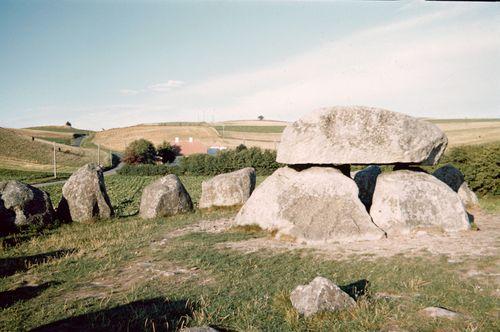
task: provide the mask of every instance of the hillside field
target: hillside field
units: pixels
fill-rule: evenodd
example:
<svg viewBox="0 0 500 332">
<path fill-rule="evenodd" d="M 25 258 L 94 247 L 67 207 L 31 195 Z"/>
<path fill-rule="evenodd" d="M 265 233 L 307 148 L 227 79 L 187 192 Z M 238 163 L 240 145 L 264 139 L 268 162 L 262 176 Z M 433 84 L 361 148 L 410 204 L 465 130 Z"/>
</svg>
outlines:
<svg viewBox="0 0 500 332">
<path fill-rule="evenodd" d="M 51 172 L 53 168 L 53 142 L 46 139 L 35 138 L 33 141 L 31 137 L 41 137 L 34 135 L 34 132 L 45 137 L 50 137 L 56 139 L 65 138 L 57 133 L 68 135 L 72 135 L 72 132 L 54 132 L 45 130 L 29 129 L 12 129 L 0 128 L 0 156 L 0 168 L 3 169 L 46 172 Z M 94 149 L 75 147 L 64 144 L 56 143 L 56 154 L 57 168 L 59 172 L 71 172 L 83 165 L 90 162 L 97 162 L 97 151 Z M 101 151 L 101 160 L 104 165 L 109 165 L 109 154 L 105 151 Z"/>
<path fill-rule="evenodd" d="M 188 123 L 181 125 L 181 123 L 150 125 L 142 125 L 122 128 L 118 128 L 97 132 L 92 142 L 99 143 L 104 147 L 118 151 L 124 151 L 125 147 L 132 141 L 139 138 L 145 138 L 158 145 L 163 141 L 173 141 L 175 137 L 179 137 L 182 141 L 187 141 L 190 136 L 207 146 L 225 146 L 233 148 L 240 144 L 244 144 L 250 147 L 255 146 L 267 149 L 276 149 L 279 143 L 283 131 L 287 123 L 278 121 L 239 120 L 213 124 L 203 123 Z M 428 121 L 433 122 L 447 134 L 450 147 L 462 145 L 486 143 L 500 141 L 500 119 L 450 119 L 446 120 L 426 119 Z"/>
</svg>

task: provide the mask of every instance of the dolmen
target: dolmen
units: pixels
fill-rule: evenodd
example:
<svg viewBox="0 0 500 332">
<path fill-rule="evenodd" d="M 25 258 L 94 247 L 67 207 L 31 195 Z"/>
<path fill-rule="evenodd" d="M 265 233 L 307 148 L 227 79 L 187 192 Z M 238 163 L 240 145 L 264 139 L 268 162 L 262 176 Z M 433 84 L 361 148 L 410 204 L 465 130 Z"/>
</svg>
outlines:
<svg viewBox="0 0 500 332">
<path fill-rule="evenodd" d="M 57 208 L 57 212 L 60 219 L 67 222 L 72 221 L 88 223 L 103 219 L 107 219 L 115 215 L 108 195 L 106 189 L 102 168 L 100 166 L 91 163 L 83 166 L 71 175 L 62 188 L 62 198 Z"/>
<path fill-rule="evenodd" d="M 424 165 L 435 165 L 445 151 L 448 141 L 446 135 L 434 124 L 402 114 L 378 108 L 355 106 L 345 107 L 340 106 L 318 110 L 285 127 L 277 153 L 277 162 L 287 165 L 276 171 L 255 190 L 236 216 L 235 221 L 238 225 L 256 224 L 265 229 L 275 231 L 278 237 L 285 236 L 307 243 L 322 242 L 343 242 L 380 239 L 386 236 L 405 236 L 419 231 L 438 230 L 442 232 L 452 232 L 470 229 L 468 215 L 457 189 L 452 188 L 439 173 L 432 175 L 415 166 Z M 368 165 L 365 169 L 351 174 L 350 169 L 352 165 Z M 395 170 L 383 173 L 378 165 L 394 165 Z"/>
</svg>

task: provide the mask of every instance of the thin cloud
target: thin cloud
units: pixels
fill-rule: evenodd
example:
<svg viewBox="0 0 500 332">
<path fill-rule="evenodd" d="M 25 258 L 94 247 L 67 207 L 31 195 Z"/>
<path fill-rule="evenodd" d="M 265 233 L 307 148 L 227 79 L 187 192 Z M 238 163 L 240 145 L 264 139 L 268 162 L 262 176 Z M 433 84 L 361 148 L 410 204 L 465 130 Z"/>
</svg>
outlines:
<svg viewBox="0 0 500 332">
<path fill-rule="evenodd" d="M 121 95 L 130 96 L 136 95 L 140 93 L 141 92 L 140 90 L 126 89 L 120 89 L 119 92 Z"/>
<path fill-rule="evenodd" d="M 148 86 L 148 90 L 155 92 L 165 92 L 181 87 L 186 84 L 185 83 L 185 82 L 178 80 L 168 80 L 167 82 L 163 83 L 159 83 Z"/>
</svg>

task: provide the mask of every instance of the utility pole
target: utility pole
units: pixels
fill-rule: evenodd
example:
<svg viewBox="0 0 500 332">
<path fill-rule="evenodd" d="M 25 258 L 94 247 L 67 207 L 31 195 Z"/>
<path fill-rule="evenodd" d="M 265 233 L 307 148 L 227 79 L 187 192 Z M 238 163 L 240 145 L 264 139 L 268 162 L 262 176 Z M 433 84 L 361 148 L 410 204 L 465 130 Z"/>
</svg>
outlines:
<svg viewBox="0 0 500 332">
<path fill-rule="evenodd" d="M 98 163 L 97 161 L 98 166 L 100 166 L 100 144 L 96 145 L 98 146 L 97 153 L 97 159 Z"/>
<path fill-rule="evenodd" d="M 56 157 L 56 142 L 53 142 L 53 168 L 54 178 L 57 178 L 57 174 Z"/>
</svg>

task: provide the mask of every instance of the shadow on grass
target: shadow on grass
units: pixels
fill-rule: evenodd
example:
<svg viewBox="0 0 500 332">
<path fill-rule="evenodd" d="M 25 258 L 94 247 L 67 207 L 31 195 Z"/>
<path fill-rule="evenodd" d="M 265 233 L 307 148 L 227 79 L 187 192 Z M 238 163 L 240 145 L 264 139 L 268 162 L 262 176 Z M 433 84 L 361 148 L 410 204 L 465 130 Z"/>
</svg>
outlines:
<svg viewBox="0 0 500 332">
<path fill-rule="evenodd" d="M 365 279 L 362 279 L 347 285 L 338 287 L 341 289 L 354 299 L 356 300 L 360 297 L 366 294 L 369 285 L 369 281 Z"/>
<path fill-rule="evenodd" d="M 6 291 L 0 292 L 0 308 L 4 309 L 13 305 L 18 302 L 28 300 L 33 298 L 37 296 L 46 289 L 52 286 L 59 284 L 59 282 L 48 282 L 35 286 L 25 286 L 19 287 L 13 290 Z"/>
<path fill-rule="evenodd" d="M 108 309 L 89 313 L 61 320 L 45 325 L 36 328 L 30 331 L 119 331 L 175 331 L 184 326 L 187 318 L 193 315 L 194 305 L 188 300 L 169 301 L 162 298 L 152 298 L 154 299 L 142 300 L 133 302 Z"/>
<path fill-rule="evenodd" d="M 29 269 L 32 265 L 42 264 L 46 262 L 51 259 L 55 259 L 60 258 L 68 254 L 75 252 L 75 249 L 64 249 L 51 252 L 29 256 L 22 256 L 18 257 L 4 258 L 0 259 L 0 277 L 4 277 L 9 276 L 21 271 L 25 271 Z"/>
</svg>

